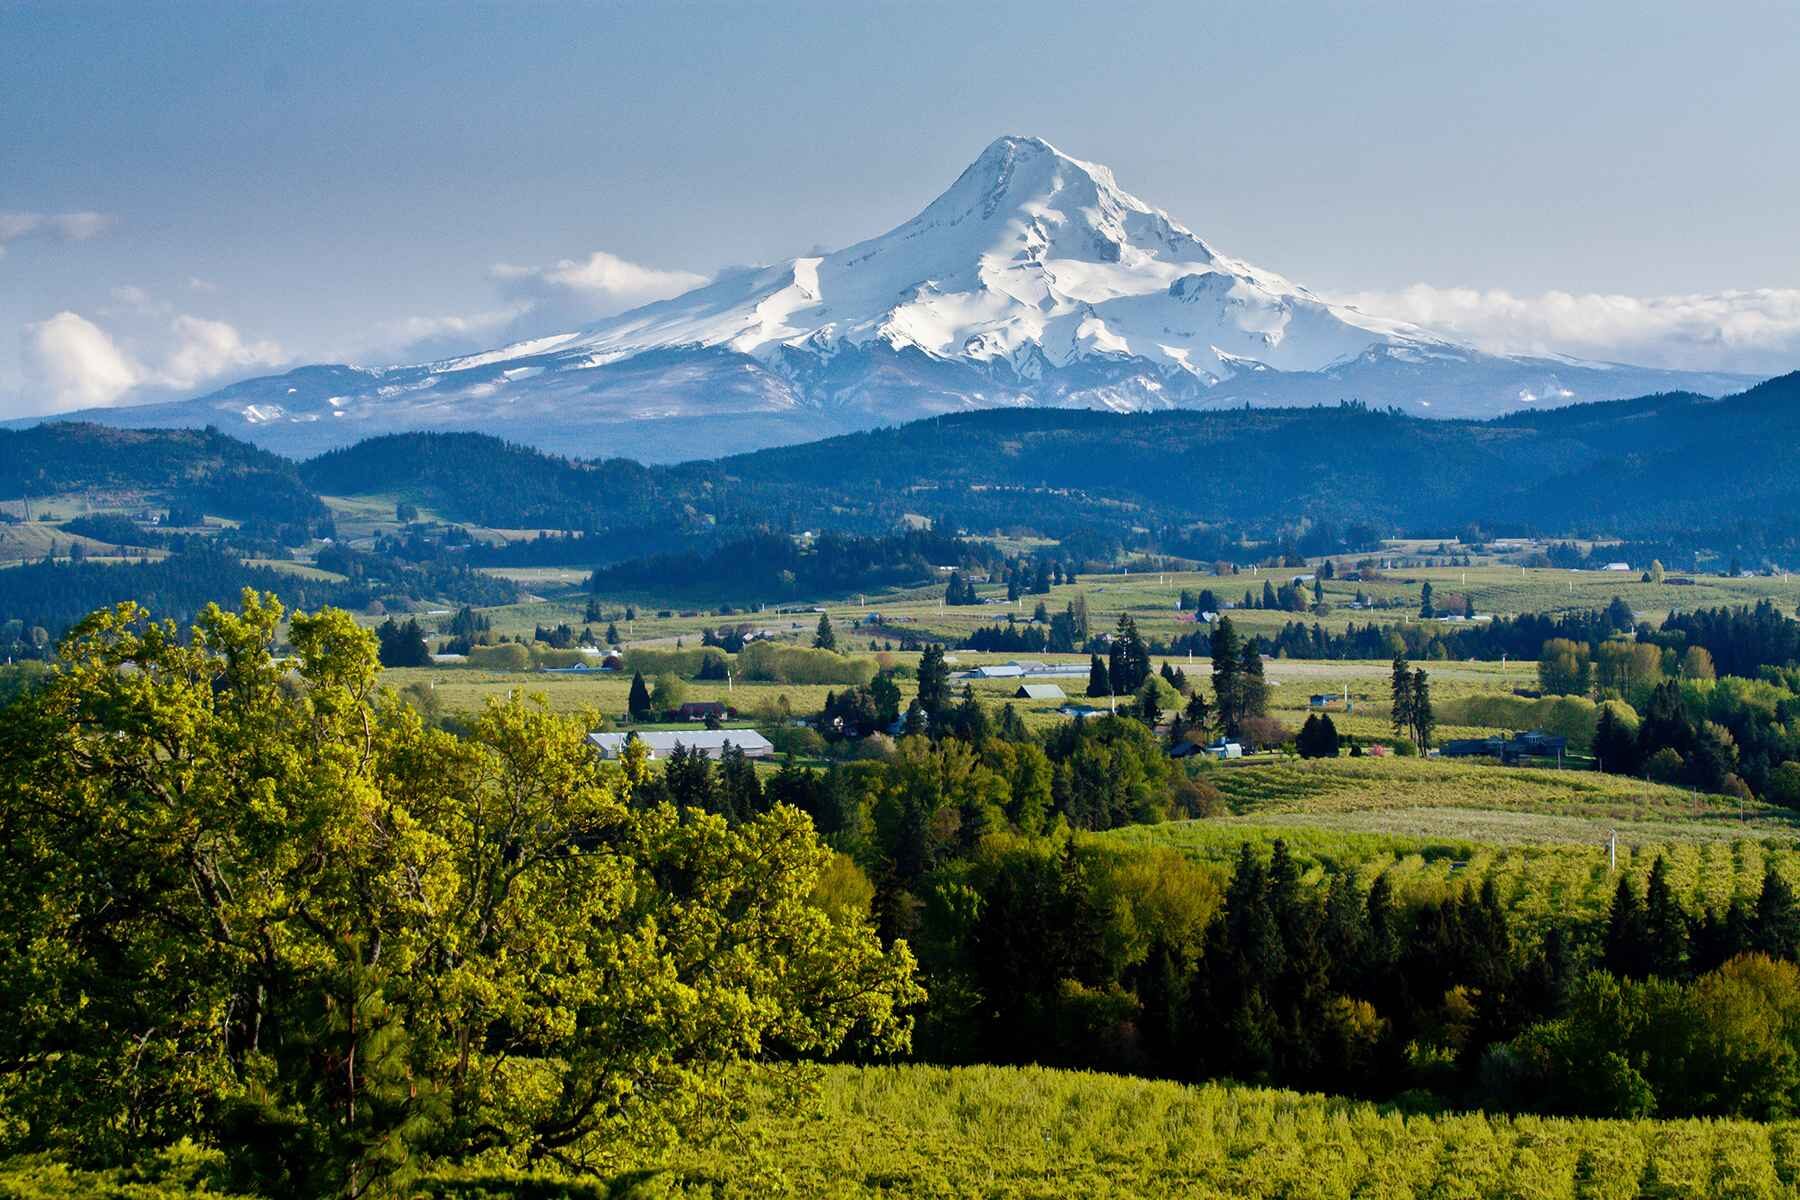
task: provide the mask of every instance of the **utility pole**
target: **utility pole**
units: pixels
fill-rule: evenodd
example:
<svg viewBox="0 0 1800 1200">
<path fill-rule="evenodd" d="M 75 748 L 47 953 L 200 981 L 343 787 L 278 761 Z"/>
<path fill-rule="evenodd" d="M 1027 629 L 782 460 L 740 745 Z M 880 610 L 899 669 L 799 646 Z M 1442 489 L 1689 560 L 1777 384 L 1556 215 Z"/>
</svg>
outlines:
<svg viewBox="0 0 1800 1200">
<path fill-rule="evenodd" d="M 1616 847 L 1617 843 L 1616 834 L 1616 828 L 1609 830 L 1609 874 L 1616 871 Z"/>
</svg>

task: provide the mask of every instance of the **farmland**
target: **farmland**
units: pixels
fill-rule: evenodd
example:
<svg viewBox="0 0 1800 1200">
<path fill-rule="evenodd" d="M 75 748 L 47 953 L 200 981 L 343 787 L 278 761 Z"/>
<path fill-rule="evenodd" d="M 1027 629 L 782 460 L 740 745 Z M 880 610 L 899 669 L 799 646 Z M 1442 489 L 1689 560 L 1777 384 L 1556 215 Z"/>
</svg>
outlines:
<svg viewBox="0 0 1800 1200">
<path fill-rule="evenodd" d="M 979 1195 L 1021 1197 L 1196 1195 L 1242 1197 L 1493 1196 L 1574 1197 L 1792 1196 L 1800 1173 L 1800 1135 L 1792 1126 L 1724 1122 L 1578 1121 L 1481 1115 L 1409 1116 L 1393 1109 L 1288 1092 L 1228 1086 L 1197 1087 L 1034 1068 L 903 1068 L 829 1069 L 817 1106 L 795 1118 L 757 1112 L 738 1138 L 676 1158 L 652 1182 L 675 1194 L 828 1196 L 871 1193 L 907 1197 Z"/>
<path fill-rule="evenodd" d="M 815 1097 L 795 1113 L 759 1097 L 736 1127 L 716 1140 L 637 1161 L 607 1178 L 469 1170 L 422 1179 L 413 1194 L 436 1198 L 593 1200 L 662 1197 L 984 1196 L 1014 1198 L 1189 1196 L 1264 1198 L 1534 1197 L 1543 1200 L 1730 1197 L 1773 1200 L 1800 1195 L 1800 1127 L 1732 1121 L 1576 1120 L 1472 1113 L 1431 1115 L 1309 1094 L 1233 1085 L 1197 1086 L 1042 1068 L 826 1067 Z M 220 1195 L 217 1158 L 192 1150 L 148 1160 L 132 1171 L 92 1172 L 21 1162 L 0 1165 L 0 1195 L 26 1200 L 70 1200 L 79 1195 L 151 1200 Z"/>
</svg>

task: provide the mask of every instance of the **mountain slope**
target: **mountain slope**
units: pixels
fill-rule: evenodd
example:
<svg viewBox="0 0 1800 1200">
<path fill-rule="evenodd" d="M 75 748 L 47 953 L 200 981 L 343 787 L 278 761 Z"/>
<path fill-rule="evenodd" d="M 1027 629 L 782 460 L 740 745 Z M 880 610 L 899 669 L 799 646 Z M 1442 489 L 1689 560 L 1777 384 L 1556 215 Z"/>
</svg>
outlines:
<svg viewBox="0 0 1800 1200">
<path fill-rule="evenodd" d="M 647 462 L 699 457 L 970 409 L 1035 405 L 1128 411 L 1333 403 L 1350 398 L 1440 416 L 1488 416 L 1516 409 L 1680 389 L 1713 394 L 1738 389 L 1748 379 L 1555 359 L 1493 356 L 1416 327 L 1334 304 L 1274 273 L 1227 256 L 1163 213 L 1121 189 L 1108 168 L 1069 157 L 1038 138 L 1002 137 L 918 215 L 887 233 L 838 251 L 726 275 L 680 296 L 580 329 L 433 364 L 381 369 L 314 367 L 242 383 L 196 400 L 83 414 L 101 422 L 132 425 L 217 423 L 266 446 L 303 454 L 399 429 L 474 429 L 584 456 L 615 452 Z"/>
</svg>

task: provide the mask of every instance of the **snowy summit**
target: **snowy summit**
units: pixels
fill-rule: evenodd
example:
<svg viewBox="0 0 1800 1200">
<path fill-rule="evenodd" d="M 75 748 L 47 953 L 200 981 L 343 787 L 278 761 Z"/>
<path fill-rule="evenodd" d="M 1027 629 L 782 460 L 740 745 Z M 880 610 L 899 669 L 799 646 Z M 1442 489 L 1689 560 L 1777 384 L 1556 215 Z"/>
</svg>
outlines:
<svg viewBox="0 0 1800 1200">
<path fill-rule="evenodd" d="M 1254 404 L 1319 404 L 1354 399 L 1439 416 L 1489 416 L 1525 405 L 1607 399 L 1677 388 L 1717 393 L 1742 387 L 1743 378 L 1486 354 L 1415 326 L 1332 304 L 1279 275 L 1224 254 L 1163 212 L 1120 188 L 1109 168 L 1068 156 L 1041 138 L 999 137 L 917 216 L 888 232 L 836 252 L 724 275 L 692 291 L 591 325 L 483 353 L 417 366 L 389 368 L 313 367 L 239 384 L 196 400 L 81 414 L 116 425 L 217 424 L 279 451 L 308 452 L 399 429 L 477 429 L 571 453 L 624 455 L 650 461 L 726 453 L 971 408 L 1046 405 L 1136 410 Z"/>
</svg>

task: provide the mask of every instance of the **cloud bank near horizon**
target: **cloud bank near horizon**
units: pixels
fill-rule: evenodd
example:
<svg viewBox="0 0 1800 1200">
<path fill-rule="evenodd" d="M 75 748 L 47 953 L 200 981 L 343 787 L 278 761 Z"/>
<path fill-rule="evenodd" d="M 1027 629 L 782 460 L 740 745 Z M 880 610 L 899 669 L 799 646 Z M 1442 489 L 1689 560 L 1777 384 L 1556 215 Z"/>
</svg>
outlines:
<svg viewBox="0 0 1800 1200">
<path fill-rule="evenodd" d="M 1524 296 L 1501 289 L 1442 287 L 1421 283 L 1396 291 L 1371 291 L 1335 297 L 1368 313 L 1407 320 L 1494 353 L 1537 356 L 1556 355 L 1671 369 L 1731 371 L 1772 376 L 1800 369 L 1800 288 L 1764 288 L 1648 297 L 1555 290 Z"/>
</svg>

